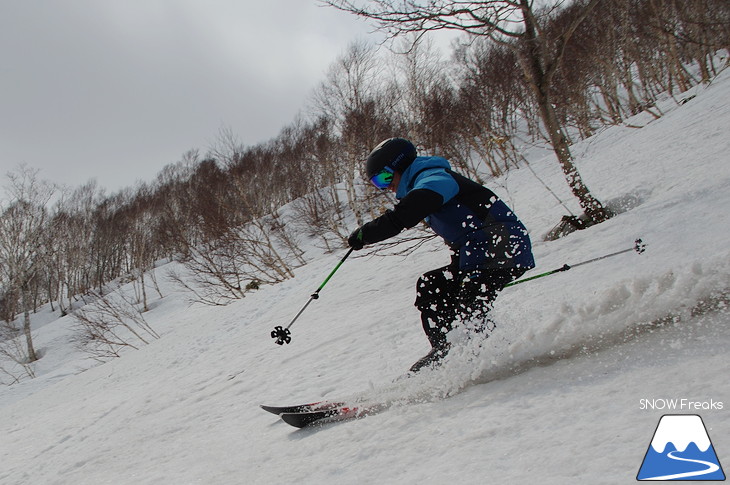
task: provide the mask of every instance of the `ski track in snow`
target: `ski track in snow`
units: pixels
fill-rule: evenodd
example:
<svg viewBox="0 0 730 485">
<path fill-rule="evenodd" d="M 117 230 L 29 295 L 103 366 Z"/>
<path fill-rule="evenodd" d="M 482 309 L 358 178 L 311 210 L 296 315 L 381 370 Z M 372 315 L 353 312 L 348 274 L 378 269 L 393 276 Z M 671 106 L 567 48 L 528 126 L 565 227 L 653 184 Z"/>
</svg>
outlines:
<svg viewBox="0 0 730 485">
<path fill-rule="evenodd" d="M 573 484 L 632 483 L 662 410 L 640 410 L 640 398 L 684 398 L 725 402 L 724 410 L 701 410 L 721 462 L 730 454 L 730 361 L 730 317 L 728 291 L 730 287 L 730 147 L 730 71 L 724 71 L 711 85 L 694 87 L 695 98 L 682 106 L 668 98 L 660 101 L 663 117 L 654 121 L 642 114 L 627 122 L 644 128 L 611 127 L 573 147 L 584 179 L 601 200 L 626 202 L 632 208 L 600 225 L 547 244 L 540 239 L 565 212 L 528 170 L 517 170 L 489 186 L 510 203 L 532 232 L 538 273 L 630 247 L 638 236 L 648 244 L 645 254 L 628 253 L 502 291 L 493 312 L 498 330 L 479 347 L 475 341 L 454 349 L 443 367 L 408 379 L 396 379 L 428 349 L 413 302 L 415 280 L 423 272 L 446 264 L 449 253 L 436 241 L 405 258 L 351 257 L 293 327 L 291 345 L 276 346 L 268 335 L 275 325 L 286 325 L 345 252 L 322 255 L 310 246 L 311 263 L 295 271 L 297 277 L 220 308 L 187 305 L 185 295 L 163 281 L 164 297 L 146 317 L 163 338 L 100 366 L 72 347 L 71 318 L 54 319 L 48 312 L 38 316 L 37 343 L 43 355 L 36 368 L 38 378 L 0 389 L 0 483 L 94 484 L 225 483 L 457 483 Z M 297 431 L 257 407 L 261 404 L 294 404 L 327 399 L 387 403 L 390 409 L 362 419 Z M 558 195 L 578 212 L 553 158 L 531 164 Z"/>
</svg>

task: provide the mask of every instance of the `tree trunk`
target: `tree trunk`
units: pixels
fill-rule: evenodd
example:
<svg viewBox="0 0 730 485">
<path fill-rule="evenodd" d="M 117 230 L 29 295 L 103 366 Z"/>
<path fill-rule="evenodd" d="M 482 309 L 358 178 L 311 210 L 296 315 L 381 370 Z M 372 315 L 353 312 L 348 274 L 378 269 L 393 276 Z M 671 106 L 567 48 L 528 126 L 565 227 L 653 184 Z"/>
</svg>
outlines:
<svg viewBox="0 0 730 485">
<path fill-rule="evenodd" d="M 526 0 L 521 0 L 522 11 L 525 28 L 524 43 L 516 48 L 515 52 L 534 94 L 539 109 L 540 115 L 567 182 L 573 194 L 579 201 L 581 207 L 593 223 L 600 223 L 610 218 L 610 214 L 597 199 L 593 197 L 574 164 L 567 139 L 561 126 L 552 103 L 550 92 L 551 82 L 560 60 L 560 54 L 550 56 L 543 39 L 538 36 L 538 29 L 533 17 L 530 5 Z"/>
<path fill-rule="evenodd" d="M 143 308 L 143 312 L 148 312 L 149 310 L 147 296 L 146 292 L 145 275 L 144 267 L 141 263 L 139 268 L 140 274 L 140 280 L 142 295 Z"/>
<path fill-rule="evenodd" d="M 548 95 L 540 94 L 537 99 L 541 116 L 549 135 L 550 140 L 567 182 L 573 194 L 579 201 L 581 207 L 589 218 L 595 223 L 600 223 L 610 218 L 610 213 L 606 210 L 598 199 L 593 196 L 583 181 L 581 176 L 573 161 L 568 142 L 562 130 Z"/>
<path fill-rule="evenodd" d="M 21 289 L 24 315 L 23 329 L 26 341 L 27 348 L 28 362 L 26 363 L 31 363 L 38 360 L 34 347 L 32 338 L 30 313 L 28 289 L 25 286 Z"/>
</svg>

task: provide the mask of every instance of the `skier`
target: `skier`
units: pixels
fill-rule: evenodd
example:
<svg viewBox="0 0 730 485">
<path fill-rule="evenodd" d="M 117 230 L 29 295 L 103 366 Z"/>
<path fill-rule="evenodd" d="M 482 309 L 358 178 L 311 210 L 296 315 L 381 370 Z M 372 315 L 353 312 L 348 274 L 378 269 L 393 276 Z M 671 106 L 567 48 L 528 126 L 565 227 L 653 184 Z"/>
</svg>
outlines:
<svg viewBox="0 0 730 485">
<path fill-rule="evenodd" d="M 366 172 L 371 183 L 381 190 L 389 188 L 399 201 L 392 209 L 355 230 L 348 238 L 348 244 L 355 250 L 388 239 L 424 220 L 434 232 L 443 238 L 452 251 L 451 264 L 421 275 L 417 283 L 415 305 L 421 313 L 421 322 L 432 348 L 430 352 L 414 364 L 409 371 L 415 373 L 427 366 L 434 367 L 439 365 L 450 349 L 447 334 L 457 322 L 472 322 L 475 331 L 486 334 L 494 329 L 494 323 L 486 317 L 499 290 L 535 266 L 527 230 L 507 205 L 489 189 L 452 171 L 448 161 L 441 157 L 418 157 L 415 145 L 403 138 L 390 138 L 380 143 L 369 155 L 366 162 Z"/>
</svg>

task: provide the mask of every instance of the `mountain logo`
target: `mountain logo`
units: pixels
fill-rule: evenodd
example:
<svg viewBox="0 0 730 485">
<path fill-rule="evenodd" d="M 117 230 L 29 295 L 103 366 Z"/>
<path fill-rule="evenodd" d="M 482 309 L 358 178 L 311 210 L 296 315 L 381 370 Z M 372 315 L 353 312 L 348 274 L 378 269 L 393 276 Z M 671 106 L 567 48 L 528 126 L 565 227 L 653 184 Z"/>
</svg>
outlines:
<svg viewBox="0 0 730 485">
<path fill-rule="evenodd" d="M 693 480 L 722 481 L 726 478 L 701 417 L 697 415 L 664 415 L 660 419 L 637 476 L 638 481 Z"/>
</svg>

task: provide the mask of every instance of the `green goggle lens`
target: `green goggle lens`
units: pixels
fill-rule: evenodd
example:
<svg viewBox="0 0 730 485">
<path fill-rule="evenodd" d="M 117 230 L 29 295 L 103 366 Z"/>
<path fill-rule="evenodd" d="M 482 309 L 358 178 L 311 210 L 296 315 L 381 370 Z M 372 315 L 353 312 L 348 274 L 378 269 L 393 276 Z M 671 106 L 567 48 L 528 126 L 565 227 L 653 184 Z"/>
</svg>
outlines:
<svg viewBox="0 0 730 485">
<path fill-rule="evenodd" d="M 394 176 L 394 170 L 386 166 L 384 169 L 376 174 L 370 178 L 370 182 L 377 188 L 382 190 L 390 186 L 393 180 Z"/>
</svg>

